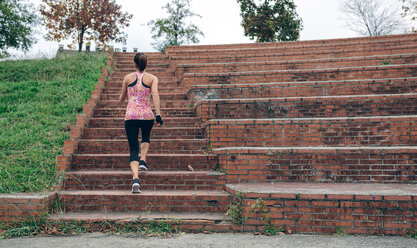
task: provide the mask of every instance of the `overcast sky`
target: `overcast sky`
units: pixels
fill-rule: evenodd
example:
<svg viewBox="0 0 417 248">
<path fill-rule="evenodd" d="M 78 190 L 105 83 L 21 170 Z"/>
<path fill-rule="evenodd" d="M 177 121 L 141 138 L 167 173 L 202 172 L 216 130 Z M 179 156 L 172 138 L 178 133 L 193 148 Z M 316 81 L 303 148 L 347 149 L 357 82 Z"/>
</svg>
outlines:
<svg viewBox="0 0 417 248">
<path fill-rule="evenodd" d="M 201 38 L 199 44 L 219 44 L 242 43 L 253 42 L 243 35 L 243 29 L 241 26 L 240 8 L 236 0 L 193 0 L 191 3 L 192 11 L 202 16 L 202 18 L 193 18 L 193 22 L 204 32 L 204 37 Z M 343 0 L 294 0 L 297 7 L 297 13 L 302 18 L 304 27 L 301 33 L 300 40 L 307 40 L 337 38 L 351 37 L 358 36 L 343 25 L 342 13 L 340 11 L 340 5 Z M 146 25 L 150 20 L 166 16 L 166 11 L 161 7 L 166 4 L 167 0 L 116 0 L 116 2 L 122 6 L 122 10 L 133 14 L 130 27 L 124 30 L 128 33 L 127 48 L 131 51 L 135 46 L 141 51 L 148 52 L 155 51 L 151 44 L 152 40 L 150 30 Z M 53 56 L 58 48 L 58 43 L 45 41 L 41 35 L 37 35 L 38 42 L 26 55 L 26 57 L 38 57 L 45 56 L 49 57 Z M 377 0 L 383 2 L 387 5 L 392 5 L 400 7 L 399 0 Z M 30 0 L 39 6 L 41 0 Z M 121 48 L 123 44 L 113 44 L 117 47 Z M 70 42 L 61 42 L 65 44 L 70 44 Z"/>
</svg>

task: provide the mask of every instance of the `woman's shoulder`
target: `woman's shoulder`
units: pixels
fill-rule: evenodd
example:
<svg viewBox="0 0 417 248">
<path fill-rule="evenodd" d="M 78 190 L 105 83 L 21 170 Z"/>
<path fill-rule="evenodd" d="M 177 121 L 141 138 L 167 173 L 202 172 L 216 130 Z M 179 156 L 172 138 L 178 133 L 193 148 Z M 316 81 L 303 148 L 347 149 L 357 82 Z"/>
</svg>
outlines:
<svg viewBox="0 0 417 248">
<path fill-rule="evenodd" d="M 143 75 L 145 76 L 152 79 L 157 78 L 156 76 L 150 73 L 147 72 Z"/>
<path fill-rule="evenodd" d="M 134 72 L 130 73 L 126 75 L 125 74 L 124 81 L 124 82 L 129 84 L 130 83 L 131 83 L 136 80 L 136 74 L 137 73 Z"/>
</svg>

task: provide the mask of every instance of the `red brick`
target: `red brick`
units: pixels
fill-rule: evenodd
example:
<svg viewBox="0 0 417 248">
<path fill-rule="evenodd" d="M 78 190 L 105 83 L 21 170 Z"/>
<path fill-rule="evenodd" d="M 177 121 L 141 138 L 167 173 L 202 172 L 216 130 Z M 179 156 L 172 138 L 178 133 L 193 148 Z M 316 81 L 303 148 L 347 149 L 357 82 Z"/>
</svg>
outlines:
<svg viewBox="0 0 417 248">
<path fill-rule="evenodd" d="M 410 201 L 412 200 L 412 196 L 384 196 L 384 200 L 389 201 Z"/>
<path fill-rule="evenodd" d="M 384 228 L 388 228 L 403 229 L 408 229 L 412 228 L 412 223 L 395 223 L 385 222 L 384 224 Z"/>
</svg>

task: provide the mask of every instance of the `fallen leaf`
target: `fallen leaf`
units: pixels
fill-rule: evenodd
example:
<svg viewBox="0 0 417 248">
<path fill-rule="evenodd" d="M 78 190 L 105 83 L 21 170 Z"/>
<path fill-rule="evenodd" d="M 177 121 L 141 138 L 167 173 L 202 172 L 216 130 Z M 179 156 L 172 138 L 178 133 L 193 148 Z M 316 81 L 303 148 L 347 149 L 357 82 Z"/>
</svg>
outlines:
<svg viewBox="0 0 417 248">
<path fill-rule="evenodd" d="M 190 165 L 188 165 L 189 172 L 190 171 L 194 171 L 194 168 Z"/>
</svg>

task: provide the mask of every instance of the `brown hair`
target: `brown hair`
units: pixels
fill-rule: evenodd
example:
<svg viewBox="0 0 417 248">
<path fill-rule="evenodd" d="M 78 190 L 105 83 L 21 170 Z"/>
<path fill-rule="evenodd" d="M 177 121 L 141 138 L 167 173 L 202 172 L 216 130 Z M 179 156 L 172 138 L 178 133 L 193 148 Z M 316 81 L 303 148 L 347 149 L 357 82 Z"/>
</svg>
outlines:
<svg viewBox="0 0 417 248">
<path fill-rule="evenodd" d="M 135 58 L 134 56 L 134 61 L 136 65 L 136 67 L 141 71 L 139 72 L 143 72 L 146 69 L 147 65 L 147 58 L 145 54 L 143 53 L 136 53 Z"/>
</svg>

